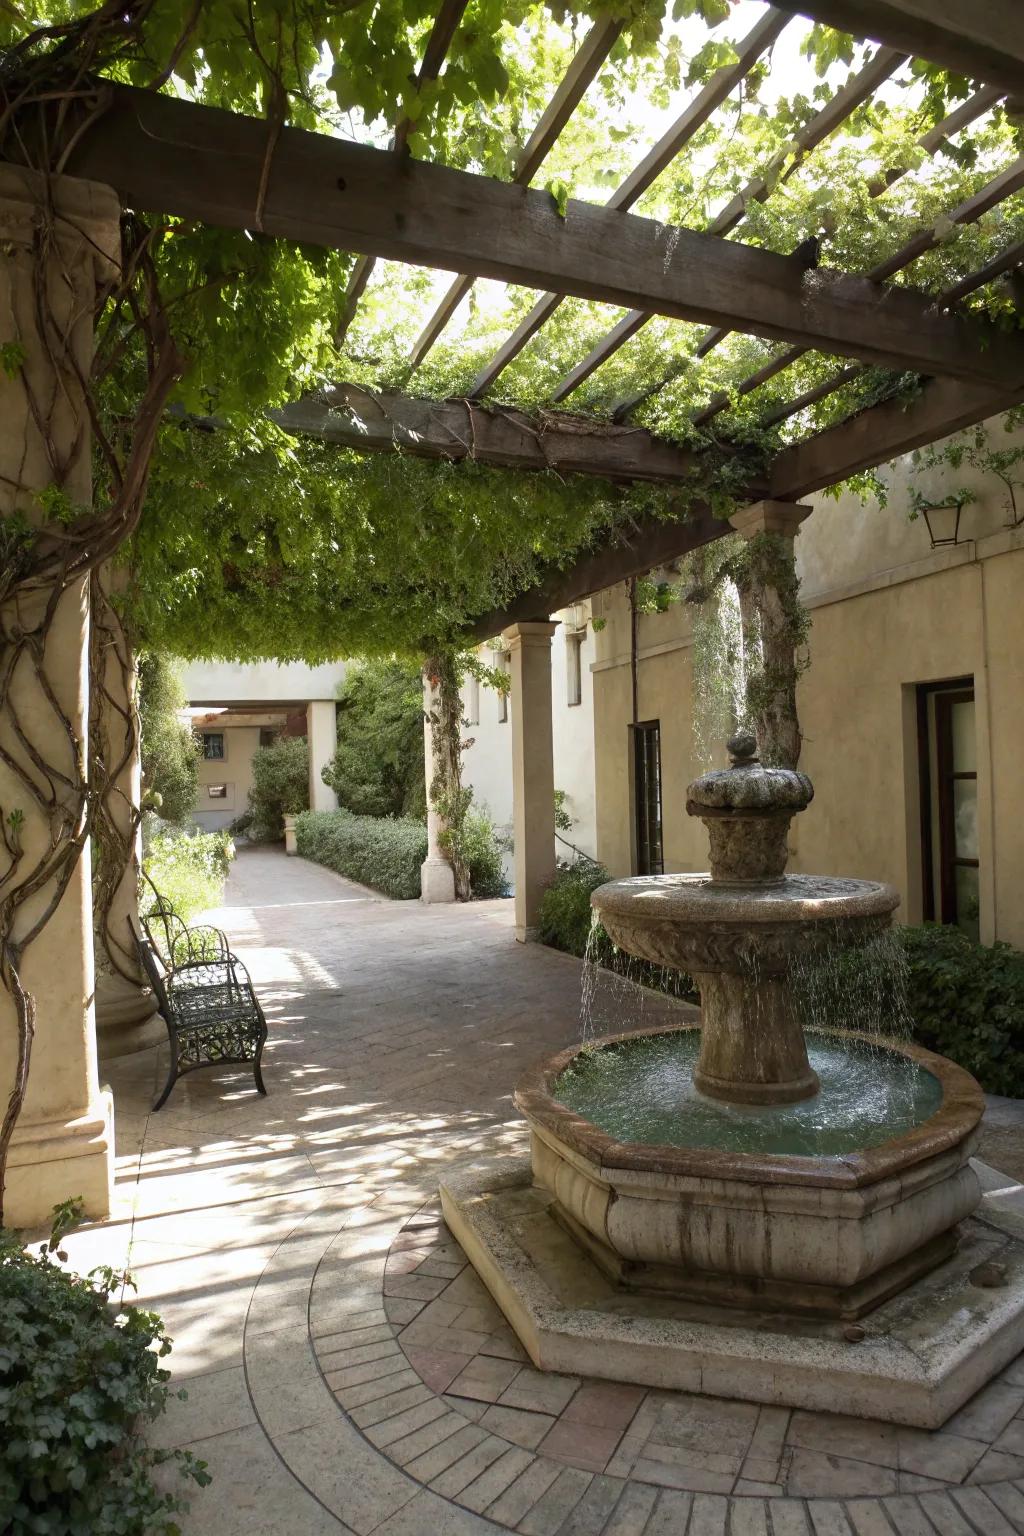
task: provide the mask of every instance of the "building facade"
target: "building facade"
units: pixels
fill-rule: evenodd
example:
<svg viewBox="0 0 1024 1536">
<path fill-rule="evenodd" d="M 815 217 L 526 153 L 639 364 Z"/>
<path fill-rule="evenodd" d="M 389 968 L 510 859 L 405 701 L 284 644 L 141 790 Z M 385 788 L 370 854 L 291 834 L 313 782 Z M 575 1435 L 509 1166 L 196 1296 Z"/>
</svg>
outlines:
<svg viewBox="0 0 1024 1536">
<path fill-rule="evenodd" d="M 205 831 L 224 828 L 245 811 L 252 782 L 252 759 L 257 749 L 282 735 L 306 736 L 310 747 L 310 805 L 319 811 L 337 808 L 336 795 L 322 780 L 322 768 L 332 759 L 336 744 L 336 698 L 345 674 L 344 661 L 314 667 L 296 663 L 188 663 L 183 670 L 183 683 L 190 702 L 186 717 L 202 743 L 194 821 Z"/>
<path fill-rule="evenodd" d="M 796 540 L 797 567 L 811 621 L 807 667 L 797 684 L 803 767 L 815 785 L 815 800 L 791 826 L 791 870 L 879 878 L 901 891 L 903 921 L 953 921 L 988 944 L 998 939 L 1024 948 L 1024 823 L 1018 804 L 1024 758 L 1024 526 L 1015 526 L 1014 499 L 997 476 L 943 468 L 927 477 L 907 458 L 887 473 L 888 504 L 818 494 Z M 729 724 L 720 707 L 730 679 L 708 675 L 726 664 L 703 630 L 707 610 L 682 601 L 633 618 L 628 582 L 592 597 L 583 641 L 586 711 L 570 705 L 562 681 L 566 663 L 562 621 L 552 645 L 554 780 L 584 812 L 573 838 L 616 874 L 705 869 L 707 841 L 701 824 L 685 814 L 686 785 L 709 766 L 723 766 Z M 511 774 L 492 695 L 482 707 L 467 761 L 477 796 L 504 814 Z M 954 536 L 955 509 L 914 517 L 913 488 L 939 504 L 965 486 L 977 498 L 964 504 Z M 993 447 L 1011 443 L 998 420 L 990 425 Z M 653 575 L 678 584 L 677 570 Z"/>
</svg>

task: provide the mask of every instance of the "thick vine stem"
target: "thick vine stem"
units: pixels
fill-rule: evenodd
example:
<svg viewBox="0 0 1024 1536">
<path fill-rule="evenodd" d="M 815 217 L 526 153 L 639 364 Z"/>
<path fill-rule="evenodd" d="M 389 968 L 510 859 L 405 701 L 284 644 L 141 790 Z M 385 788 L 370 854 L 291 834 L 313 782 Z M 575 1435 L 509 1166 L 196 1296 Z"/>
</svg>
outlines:
<svg viewBox="0 0 1024 1536">
<path fill-rule="evenodd" d="M 770 765 L 795 769 L 799 761 L 802 739 L 799 724 L 796 692 L 798 678 L 809 662 L 802 652 L 809 632 L 809 616 L 801 601 L 791 541 L 778 534 L 763 531 L 750 538 L 734 566 L 745 635 L 745 651 L 748 658 L 746 688 L 747 710 L 757 738 L 760 760 Z"/>
<path fill-rule="evenodd" d="M 430 790 L 431 802 L 441 821 L 440 844 L 452 867 L 458 900 L 468 900 L 471 894 L 470 873 L 464 850 L 464 825 L 472 799 L 472 790 L 462 786 L 461 770 L 463 717 L 460 690 L 461 677 L 456 657 L 451 651 L 434 653 L 424 664 L 424 672 L 433 685 L 436 704 L 429 718 L 433 747 L 433 775 Z"/>
<path fill-rule="evenodd" d="M 33 159 L 24 127 L 36 94 L 52 94 L 52 64 L 16 75 L 9 56 L 0 75 L 0 157 L 29 163 L 13 175 L 21 210 L 18 239 L 5 248 L 14 336 L 19 362 L 4 388 L 20 391 L 26 436 L 15 475 L 4 476 L 0 528 L 0 763 L 8 788 L 0 812 L 6 862 L 0 882 L 0 984 L 11 1000 L 17 1031 L 17 1058 L 0 1133 L 0 1221 L 4 1176 L 10 1145 L 28 1088 L 34 1038 L 44 1024 L 24 977 L 25 955 L 46 931 L 67 893 L 90 835 L 109 818 L 108 798 L 124 754 L 134 750 L 134 721 L 123 720 L 123 746 L 101 760 L 95 751 L 87 762 L 84 735 L 69 708 L 68 645 L 75 624 L 83 625 L 91 596 L 95 605 L 96 646 L 115 646 L 120 664 L 131 664 L 116 612 L 92 578 L 139 524 L 156 434 L 169 394 L 183 367 L 160 301 L 152 250 L 158 232 L 129 217 L 122 219 L 118 254 L 98 246 L 88 216 L 77 222 L 83 195 L 54 174 L 55 149 L 48 139 Z M 138 360 L 138 405 L 111 413 L 104 392 L 114 367 L 123 367 L 126 350 Z M 140 8 L 106 6 L 85 27 L 117 28 L 115 17 Z M 95 450 L 92 505 L 88 495 L 90 438 Z M 96 709 L 110 708 L 110 689 L 101 685 Z M 101 879 L 112 878 L 123 849 L 112 857 Z M 66 87 L 72 100 L 77 76 Z"/>
</svg>

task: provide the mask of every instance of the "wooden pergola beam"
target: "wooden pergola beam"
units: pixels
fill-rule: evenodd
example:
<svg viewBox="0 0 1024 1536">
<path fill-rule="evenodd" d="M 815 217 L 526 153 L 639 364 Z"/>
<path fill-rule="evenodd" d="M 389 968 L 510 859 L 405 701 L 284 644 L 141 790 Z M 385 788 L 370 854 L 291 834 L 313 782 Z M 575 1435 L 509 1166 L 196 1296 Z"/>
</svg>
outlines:
<svg viewBox="0 0 1024 1536">
<path fill-rule="evenodd" d="M 767 12 L 738 46 L 736 61 L 718 70 L 608 200 L 607 207 L 627 211 L 642 196 L 750 71 L 757 61 L 775 42 L 789 19 L 770 6 Z M 517 356 L 557 309 L 565 295 L 558 291 L 543 294 L 474 380 L 469 393 L 475 397 L 485 395 L 512 360 Z"/>
<path fill-rule="evenodd" d="M 988 419 L 1024 402 L 1024 389 L 998 392 L 981 387 L 957 384 L 947 379 L 925 380 L 919 395 L 909 403 L 898 398 L 870 407 L 836 425 L 783 450 L 773 461 L 770 472 L 771 498 L 797 502 L 813 492 L 838 483 L 863 470 L 873 468 L 920 447 Z"/>
<path fill-rule="evenodd" d="M 982 324 L 933 313 L 925 296 L 832 271 L 809 272 L 788 257 L 574 200 L 562 216 L 549 194 L 430 164 L 288 127 L 269 140 L 267 123 L 125 86 L 112 86 L 107 109 L 81 132 L 64 169 L 115 186 L 127 204 L 141 210 L 177 213 L 217 227 L 232 227 L 429 266 L 465 269 L 478 275 L 733 328 L 894 367 L 1003 387 L 1024 381 L 1024 340 Z"/>
<path fill-rule="evenodd" d="M 415 78 L 416 86 L 437 79 L 469 0 L 443 0 L 427 41 L 422 62 Z M 360 300 L 375 266 L 375 257 L 362 255 L 357 261 L 349 277 L 341 315 L 335 333 L 335 344 L 340 346 L 353 320 Z M 408 117 L 403 117 L 397 125 L 391 143 L 391 152 L 402 153 L 405 149 L 413 124 Z"/>
<path fill-rule="evenodd" d="M 580 557 L 569 569 L 554 572 L 542 583 L 511 602 L 506 608 L 483 615 L 466 628 L 466 640 L 482 642 L 514 623 L 547 618 L 549 614 L 630 577 L 639 576 L 733 531 L 728 523 L 714 516 L 705 506 L 690 507 L 687 518 L 678 522 L 657 522 L 652 519 L 639 520 L 635 528 L 597 550 Z"/>
<path fill-rule="evenodd" d="M 875 40 L 1017 95 L 1024 94 L 1024 33 L 1019 0 L 775 0 L 780 7 L 860 37 Z"/>
<path fill-rule="evenodd" d="M 615 42 L 621 34 L 623 23 L 619 20 L 605 19 L 595 23 L 584 39 L 536 126 L 517 157 L 512 178 L 513 184 L 528 186 L 606 60 Z M 454 281 L 424 326 L 410 353 L 409 361 L 412 368 L 418 367 L 444 330 L 461 302 L 471 290 L 475 278 L 470 275 L 460 275 Z"/>
<path fill-rule="evenodd" d="M 496 467 L 598 476 L 613 481 L 676 484 L 699 473 L 699 459 L 691 452 L 636 428 L 625 428 L 556 411 L 533 416 L 517 410 L 492 407 L 462 399 L 440 401 L 366 390 L 352 384 L 339 384 L 270 413 L 273 420 L 288 431 L 313 436 L 363 452 L 401 452 L 430 459 L 457 462 L 468 459 Z"/>
</svg>

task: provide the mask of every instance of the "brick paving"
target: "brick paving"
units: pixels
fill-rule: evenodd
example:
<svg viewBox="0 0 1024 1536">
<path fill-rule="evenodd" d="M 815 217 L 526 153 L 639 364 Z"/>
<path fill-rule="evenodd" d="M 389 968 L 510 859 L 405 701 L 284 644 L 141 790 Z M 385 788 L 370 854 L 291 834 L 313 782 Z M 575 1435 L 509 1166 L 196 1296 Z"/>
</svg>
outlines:
<svg viewBox="0 0 1024 1536">
<path fill-rule="evenodd" d="M 179 1084 L 159 1115 L 147 1109 L 162 1066 L 154 1051 L 112 1063 L 119 1141 L 118 1206 L 113 1219 L 72 1239 L 77 1264 L 132 1262 L 143 1303 L 161 1310 L 174 1337 L 173 1382 L 189 1390 L 152 1429 L 154 1444 L 187 1446 L 208 1461 L 214 1479 L 182 1521 L 183 1536 L 472 1536 L 512 1529 L 534 1536 L 989 1536 L 1024 1532 L 1024 1363 L 1018 1361 L 935 1434 L 827 1415 L 768 1408 L 536 1372 L 438 1216 L 437 1177 L 451 1163 L 524 1149 L 525 1139 L 509 1095 L 524 1065 L 576 1037 L 580 976 L 577 963 L 535 946 L 514 945 L 507 902 L 438 909 L 385 901 L 319 868 L 266 849 L 240 855 L 219 918 L 254 974 L 272 1029 L 264 1065 L 270 1097 L 258 1100 L 244 1070 L 205 1071 Z"/>
</svg>

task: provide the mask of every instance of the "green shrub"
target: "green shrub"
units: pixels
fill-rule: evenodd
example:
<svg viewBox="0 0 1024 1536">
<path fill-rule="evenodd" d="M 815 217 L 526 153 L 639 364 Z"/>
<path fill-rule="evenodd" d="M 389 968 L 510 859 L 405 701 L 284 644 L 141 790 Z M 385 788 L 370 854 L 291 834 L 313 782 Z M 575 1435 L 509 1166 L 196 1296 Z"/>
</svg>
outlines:
<svg viewBox="0 0 1024 1536">
<path fill-rule="evenodd" d="M 424 823 L 408 818 L 377 818 L 358 816 L 344 810 L 329 812 L 306 812 L 298 816 L 296 823 L 297 853 L 396 899 L 412 899 L 420 896 L 420 867 L 427 855 L 427 833 Z"/>
<path fill-rule="evenodd" d="M 338 694 L 338 745 L 332 761 L 323 771 L 324 781 L 335 790 L 340 806 L 357 814 L 381 817 L 407 816 L 422 819 L 426 813 L 422 675 L 418 665 L 393 659 L 376 659 L 350 665 Z"/>
<path fill-rule="evenodd" d="M 235 854 L 234 844 L 228 830 L 190 833 L 147 816 L 144 823 L 144 871 L 161 895 L 165 896 L 186 923 L 201 912 L 220 904 L 230 864 Z M 141 911 L 146 912 L 152 904 L 152 891 L 145 887 L 141 901 Z"/>
<path fill-rule="evenodd" d="M 504 872 L 503 857 L 505 841 L 496 828 L 488 811 L 482 807 L 468 810 L 464 820 L 461 835 L 461 851 L 469 868 L 472 895 L 480 900 L 508 896 L 508 883 Z"/>
<path fill-rule="evenodd" d="M 144 652 L 139 659 L 139 707 L 141 734 L 141 757 L 144 803 L 168 822 L 184 824 L 193 813 L 197 798 L 200 743 L 195 733 L 177 719 L 177 712 L 189 702 L 180 678 L 180 665 L 171 658 L 155 652 Z"/>
<path fill-rule="evenodd" d="M 948 1057 L 972 1073 L 987 1092 L 1017 1097 L 1024 1096 L 1024 954 L 1003 943 L 988 947 L 977 943 L 953 926 L 929 925 L 899 929 L 908 962 L 908 1003 L 917 1042 Z"/>
<path fill-rule="evenodd" d="M 253 783 L 248 796 L 250 819 L 246 829 L 251 841 L 274 841 L 283 838 L 285 814 L 297 815 L 309 807 L 309 752 L 307 739 L 300 737 L 281 737 L 269 746 L 257 748 L 252 757 Z"/>
<path fill-rule="evenodd" d="M 179 1529 L 172 1515 L 188 1506 L 178 1497 L 155 1486 L 150 1474 L 157 1464 L 176 1462 L 183 1475 L 202 1485 L 210 1481 L 203 1464 L 188 1453 L 149 1450 L 141 1440 L 142 1422 L 156 1419 L 166 1406 L 169 1372 L 159 1364 L 172 1347 L 158 1316 L 133 1306 L 113 1306 L 110 1299 L 126 1280 L 105 1267 L 83 1279 L 52 1262 L 63 1234 L 79 1213 L 80 1201 L 59 1209 L 51 1240 L 36 1254 L 27 1253 L 13 1233 L 0 1229 L 0 1528 L 8 1536 L 172 1536 Z"/>
<path fill-rule="evenodd" d="M 580 859 L 577 863 L 561 867 L 543 894 L 537 927 L 542 941 L 581 958 L 585 957 L 618 974 L 628 973 L 633 981 L 674 997 L 695 1000 L 697 995 L 691 978 L 683 973 L 656 966 L 629 956 L 614 946 L 603 926 L 594 922 L 590 898 L 593 891 L 610 878 L 604 866 L 588 859 Z"/>
</svg>

